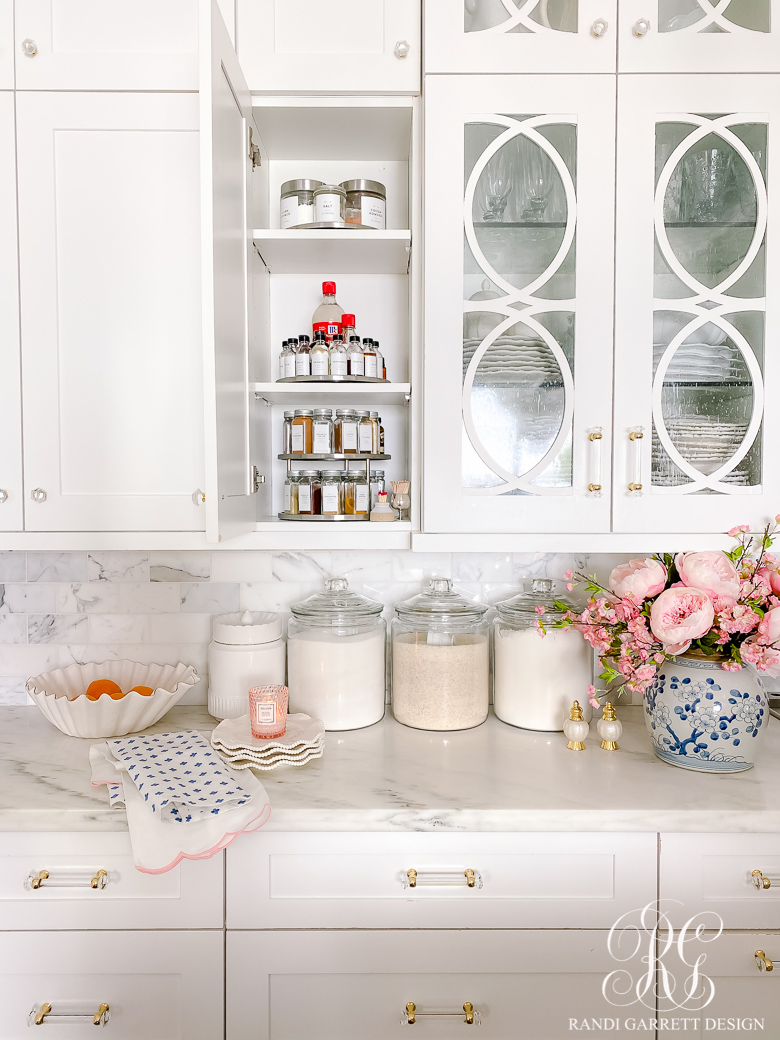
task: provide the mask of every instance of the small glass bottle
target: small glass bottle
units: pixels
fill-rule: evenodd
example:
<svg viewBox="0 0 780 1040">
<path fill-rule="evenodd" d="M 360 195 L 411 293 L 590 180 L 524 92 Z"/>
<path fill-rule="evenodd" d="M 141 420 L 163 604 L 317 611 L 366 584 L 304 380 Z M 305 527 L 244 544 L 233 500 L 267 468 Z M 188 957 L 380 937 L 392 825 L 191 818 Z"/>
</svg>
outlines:
<svg viewBox="0 0 780 1040">
<path fill-rule="evenodd" d="M 330 365 L 330 375 L 342 377 L 347 375 L 348 367 L 347 352 L 341 335 L 335 335 L 330 347 L 329 367 Z"/>
<path fill-rule="evenodd" d="M 316 503 L 315 496 L 315 488 L 319 488 L 319 471 L 315 470 L 301 470 L 298 476 L 298 513 L 302 515 L 315 515 L 314 507 Z"/>
<path fill-rule="evenodd" d="M 285 513 L 298 514 L 298 473 L 291 472 L 287 474 L 284 486 L 284 500 L 283 509 Z"/>
<path fill-rule="evenodd" d="M 312 453 L 313 432 L 312 427 L 312 409 L 296 409 L 292 422 L 292 454 L 308 455 Z"/>
<path fill-rule="evenodd" d="M 289 341 L 284 341 L 282 345 L 282 350 L 280 356 L 280 379 L 291 377 L 295 375 L 295 355 L 293 352 L 292 347 Z"/>
<path fill-rule="evenodd" d="M 292 421 L 294 417 L 294 411 L 284 411 L 283 430 L 283 445 L 282 450 L 283 454 L 292 454 Z"/>
<path fill-rule="evenodd" d="M 370 414 L 373 430 L 372 452 L 375 454 L 380 454 L 382 450 L 382 435 L 381 419 L 380 419 L 377 411 L 371 411 Z"/>
<path fill-rule="evenodd" d="M 325 333 L 321 331 L 317 331 L 309 354 L 310 360 L 310 374 L 313 376 L 327 376 L 329 373 L 329 352 L 327 343 Z"/>
<path fill-rule="evenodd" d="M 322 285 L 322 300 L 314 312 L 312 321 L 314 335 L 319 331 L 323 331 L 328 344 L 334 336 L 342 333 L 341 317 L 343 312 L 335 298 L 336 286 L 335 281 L 324 281 Z"/>
<path fill-rule="evenodd" d="M 321 515 L 341 515 L 342 503 L 342 497 L 341 478 L 339 470 L 322 470 L 321 475 Z"/>
<path fill-rule="evenodd" d="M 348 349 L 348 374 L 351 376 L 362 376 L 365 374 L 364 357 L 359 337 L 353 335 L 350 339 Z"/>
<path fill-rule="evenodd" d="M 384 470 L 372 470 L 370 480 L 370 495 L 371 511 L 377 505 L 379 493 L 385 491 L 384 476 Z"/>
<path fill-rule="evenodd" d="M 358 449 L 358 419 L 353 409 L 337 409 L 334 433 L 334 446 L 336 454 L 356 454 Z"/>
<path fill-rule="evenodd" d="M 365 472 L 355 472 L 353 479 L 354 509 L 354 515 L 368 515 L 370 508 L 370 497 L 369 486 Z"/>
<path fill-rule="evenodd" d="M 340 495 L 340 510 L 343 516 L 346 511 L 346 490 L 352 476 L 351 472 L 345 469 L 340 471 L 340 487 L 339 491 Z"/>
<path fill-rule="evenodd" d="M 359 419 L 358 436 L 358 449 L 361 454 L 369 454 L 374 453 L 374 428 L 371 420 L 369 411 L 357 411 L 357 415 Z"/>
<path fill-rule="evenodd" d="M 354 515 L 355 511 L 354 490 L 354 480 L 355 474 L 351 471 L 342 471 L 342 484 L 344 496 L 344 515 Z"/>
<path fill-rule="evenodd" d="M 364 357 L 364 373 L 366 377 L 375 378 L 382 373 L 378 368 L 378 362 L 377 353 L 375 349 L 373 340 L 363 341 L 364 347 L 363 351 Z"/>
<path fill-rule="evenodd" d="M 313 410 L 313 454 L 333 454 L 333 430 L 332 411 L 326 407 Z"/>
<path fill-rule="evenodd" d="M 295 358 L 295 372 L 296 376 L 307 376 L 311 374 L 310 355 L 310 341 L 308 335 L 302 335 L 298 337 L 298 343 Z"/>
<path fill-rule="evenodd" d="M 386 379 L 386 365 L 384 357 L 380 350 L 379 341 L 373 340 L 373 348 L 376 354 L 377 360 L 377 377 L 379 378 Z"/>
<path fill-rule="evenodd" d="M 351 338 L 357 335 L 355 325 L 355 314 L 344 314 L 342 317 L 342 334 L 345 345 L 349 343 Z"/>
</svg>

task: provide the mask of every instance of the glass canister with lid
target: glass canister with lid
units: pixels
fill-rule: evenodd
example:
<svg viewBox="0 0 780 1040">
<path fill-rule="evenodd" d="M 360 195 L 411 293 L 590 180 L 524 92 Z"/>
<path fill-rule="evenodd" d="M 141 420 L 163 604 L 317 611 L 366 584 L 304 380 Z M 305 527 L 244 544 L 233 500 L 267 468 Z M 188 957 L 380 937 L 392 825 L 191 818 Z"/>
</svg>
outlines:
<svg viewBox="0 0 780 1040">
<path fill-rule="evenodd" d="M 489 650 L 488 627 L 485 621 L 487 605 L 470 601 L 454 591 L 450 579 L 433 579 L 426 591 L 396 606 L 396 617 L 392 623 L 392 695 L 394 715 L 399 722 L 414 728 L 443 731 L 467 729 L 480 725 L 487 719 L 489 698 Z"/>
<path fill-rule="evenodd" d="M 562 731 L 573 701 L 578 700 L 583 707 L 583 715 L 588 722 L 592 714 L 587 697 L 587 687 L 593 680 L 593 653 L 587 642 L 574 630 L 553 628 L 550 623 L 563 615 L 556 602 L 568 605 L 566 600 L 555 594 L 555 581 L 537 577 L 523 593 L 496 605 L 498 614 L 493 623 L 494 683 L 494 710 L 500 720 L 521 728 L 543 731 Z M 535 626 L 540 620 L 547 634 L 542 638 Z M 536 612 L 537 605 L 544 608 L 543 615 Z"/>
<path fill-rule="evenodd" d="M 280 229 L 287 229 L 310 223 L 315 222 L 315 206 L 314 193 L 315 189 L 322 186 L 323 182 L 311 179 L 298 179 L 284 182 L 281 187 L 280 218 Z"/>
<path fill-rule="evenodd" d="M 340 731 L 362 728 L 380 721 L 384 715 L 386 626 L 381 616 L 382 604 L 349 591 L 347 579 L 336 578 L 326 581 L 326 590 L 291 606 L 293 616 L 288 626 L 288 681 L 291 710 L 303 712 L 322 720 L 327 731 Z"/>
</svg>

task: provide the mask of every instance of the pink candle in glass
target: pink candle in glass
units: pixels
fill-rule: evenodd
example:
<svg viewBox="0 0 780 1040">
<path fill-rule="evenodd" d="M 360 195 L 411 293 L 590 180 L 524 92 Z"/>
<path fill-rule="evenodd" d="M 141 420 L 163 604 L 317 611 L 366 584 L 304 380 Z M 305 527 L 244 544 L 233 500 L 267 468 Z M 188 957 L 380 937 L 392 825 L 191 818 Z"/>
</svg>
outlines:
<svg viewBox="0 0 780 1040">
<path fill-rule="evenodd" d="M 281 685 L 263 685 L 249 689 L 250 721 L 252 735 L 257 738 L 275 738 L 284 735 L 286 731 L 288 700 L 288 687 Z"/>
</svg>

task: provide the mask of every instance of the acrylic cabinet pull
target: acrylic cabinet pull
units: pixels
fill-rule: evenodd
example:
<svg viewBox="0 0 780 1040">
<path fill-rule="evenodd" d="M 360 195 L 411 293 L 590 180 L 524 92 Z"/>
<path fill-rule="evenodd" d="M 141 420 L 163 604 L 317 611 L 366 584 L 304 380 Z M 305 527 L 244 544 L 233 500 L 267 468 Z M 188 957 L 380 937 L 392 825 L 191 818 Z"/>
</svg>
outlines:
<svg viewBox="0 0 780 1040">
<path fill-rule="evenodd" d="M 28 1026 L 52 1025 L 56 1024 L 89 1023 L 99 1027 L 105 1027 L 110 1019 L 110 1005 L 106 1002 L 102 1002 L 96 1007 L 95 1003 L 81 1003 L 66 1002 L 53 1008 L 51 1003 L 47 1002 L 39 1005 L 34 1005 L 28 1016 Z"/>
<path fill-rule="evenodd" d="M 109 874 L 105 869 L 101 868 L 95 871 L 82 869 L 72 870 L 63 869 L 52 872 L 44 869 L 39 870 L 37 874 L 30 873 L 25 880 L 24 888 L 29 891 L 36 891 L 44 887 L 49 888 L 86 888 L 100 890 L 104 889 L 109 882 Z"/>
<path fill-rule="evenodd" d="M 651 30 L 651 24 L 649 19 L 643 17 L 637 20 L 632 29 L 633 35 L 639 38 L 644 37 Z"/>
<path fill-rule="evenodd" d="M 641 496 L 643 488 L 641 475 L 642 471 L 642 451 L 643 427 L 634 427 L 628 431 L 629 443 L 629 469 L 630 477 L 627 487 L 628 492 L 633 496 L 637 497 Z"/>
<path fill-rule="evenodd" d="M 589 494 L 593 497 L 601 497 L 602 491 L 602 454 L 603 432 L 602 427 L 595 427 L 588 431 L 589 449 L 589 465 L 590 481 L 587 487 Z"/>
<path fill-rule="evenodd" d="M 757 869 L 752 871 L 751 875 L 753 886 L 759 890 L 769 890 L 772 886 L 780 889 L 780 875 L 766 875 L 760 870 Z"/>
<path fill-rule="evenodd" d="M 475 1009 L 472 1003 L 467 1001 L 463 1005 L 461 1011 L 419 1012 L 414 1002 L 410 1001 L 406 1004 L 404 1012 L 401 1017 L 401 1024 L 415 1025 L 420 1018 L 456 1018 L 468 1025 L 481 1025 L 481 1016 L 479 1011 Z"/>
<path fill-rule="evenodd" d="M 414 868 L 409 868 L 402 879 L 405 888 L 413 888 L 429 886 L 447 886 L 477 888 L 483 888 L 483 883 L 481 874 L 469 867 L 463 870 L 441 871 L 419 871 Z"/>
<path fill-rule="evenodd" d="M 773 971 L 773 961 L 767 956 L 763 950 L 758 950 L 754 953 L 757 969 L 762 973 Z"/>
<path fill-rule="evenodd" d="M 599 18 L 593 22 L 591 29 L 591 33 L 594 37 L 599 38 L 605 35 L 608 30 L 609 24 L 604 18 Z"/>
</svg>

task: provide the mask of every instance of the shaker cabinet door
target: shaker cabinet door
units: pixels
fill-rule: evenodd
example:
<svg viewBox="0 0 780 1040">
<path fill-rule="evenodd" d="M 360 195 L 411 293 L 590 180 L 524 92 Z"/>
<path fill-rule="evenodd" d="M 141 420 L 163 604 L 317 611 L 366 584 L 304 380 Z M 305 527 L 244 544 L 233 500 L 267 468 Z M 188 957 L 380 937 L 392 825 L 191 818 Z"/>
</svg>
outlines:
<svg viewBox="0 0 780 1040">
<path fill-rule="evenodd" d="M 780 0 L 647 0 L 620 0 L 619 67 L 620 72 L 780 72 Z"/>
<path fill-rule="evenodd" d="M 204 481 L 200 304 L 200 201 L 198 189 L 198 103 L 195 95 L 127 93 L 23 92 L 17 94 L 21 301 L 26 529 L 36 531 L 201 530 L 205 515 L 192 498 Z"/>
<path fill-rule="evenodd" d="M 619 87 L 614 466 L 614 530 L 624 532 L 720 532 L 742 522 L 759 529 L 776 512 L 780 494 L 780 412 L 770 406 L 780 381 L 780 300 L 771 291 L 780 277 L 777 241 L 780 229 L 772 200 L 780 188 L 780 161 L 767 150 L 780 124 L 780 94 L 772 76 L 623 77 Z"/>
<path fill-rule="evenodd" d="M 433 77 L 427 83 L 425 171 L 425 392 L 423 528 L 426 532 L 597 532 L 610 530 L 609 475 L 612 351 L 614 77 L 536 76 Z"/>
<path fill-rule="evenodd" d="M 0 0 L 0 90 L 9 90 L 14 88 L 14 38 L 13 27 L 14 23 L 13 6 L 13 0 Z"/>
<path fill-rule="evenodd" d="M 17 236 L 14 96 L 12 91 L 0 90 L 0 446 L 0 531 L 22 530 L 23 522 L 21 425 L 21 393 L 19 339 L 19 302 Z"/>
<path fill-rule="evenodd" d="M 426 73 L 486 73 L 615 72 L 617 29 L 617 0 L 425 0 L 425 42 L 424 69 Z"/>
</svg>

